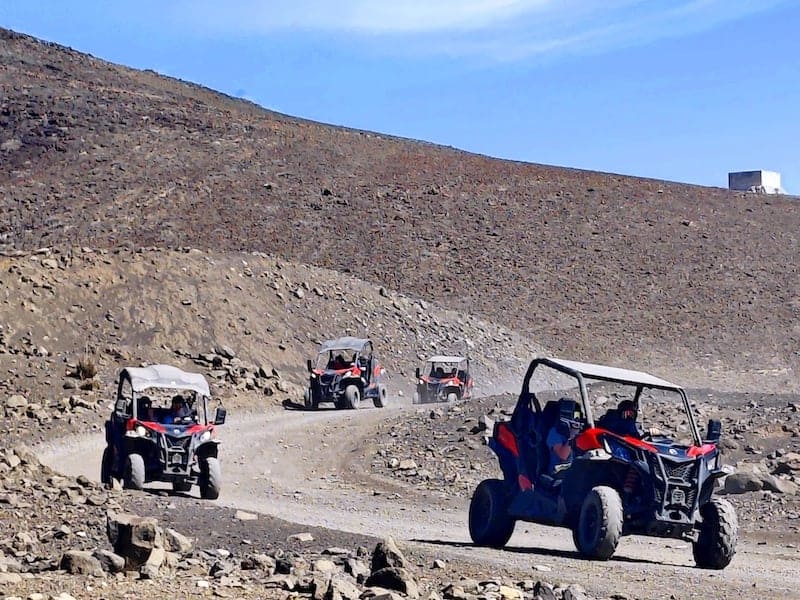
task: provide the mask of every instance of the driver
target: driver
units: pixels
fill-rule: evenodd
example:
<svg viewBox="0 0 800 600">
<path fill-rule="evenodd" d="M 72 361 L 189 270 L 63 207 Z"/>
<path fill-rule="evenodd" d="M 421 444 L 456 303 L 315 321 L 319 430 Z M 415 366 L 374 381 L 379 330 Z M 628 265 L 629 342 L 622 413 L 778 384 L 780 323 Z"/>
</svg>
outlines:
<svg viewBox="0 0 800 600">
<path fill-rule="evenodd" d="M 629 436 L 637 438 L 642 438 L 642 433 L 638 427 L 636 420 L 636 408 L 633 400 L 624 400 L 619 403 L 616 409 L 610 410 L 598 420 L 598 426 L 620 436 Z"/>
<path fill-rule="evenodd" d="M 182 395 L 178 394 L 172 397 L 170 412 L 165 417 L 164 422 L 168 424 L 182 423 L 190 414 L 190 411 L 186 402 Z"/>
</svg>

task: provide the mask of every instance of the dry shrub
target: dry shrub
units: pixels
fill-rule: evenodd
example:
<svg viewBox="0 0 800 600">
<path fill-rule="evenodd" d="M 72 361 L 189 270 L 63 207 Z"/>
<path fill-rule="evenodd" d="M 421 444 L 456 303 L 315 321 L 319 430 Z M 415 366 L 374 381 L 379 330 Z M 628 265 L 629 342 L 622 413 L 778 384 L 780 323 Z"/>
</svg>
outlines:
<svg viewBox="0 0 800 600">
<path fill-rule="evenodd" d="M 90 355 L 86 354 L 79 359 L 75 370 L 75 374 L 77 378 L 82 380 L 91 379 L 97 374 L 97 368 L 94 361 Z"/>
</svg>

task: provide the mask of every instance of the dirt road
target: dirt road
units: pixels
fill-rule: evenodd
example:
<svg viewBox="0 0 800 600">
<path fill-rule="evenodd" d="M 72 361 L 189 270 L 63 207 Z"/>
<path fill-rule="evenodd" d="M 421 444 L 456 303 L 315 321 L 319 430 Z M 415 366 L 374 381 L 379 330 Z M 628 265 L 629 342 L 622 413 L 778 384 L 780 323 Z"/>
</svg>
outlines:
<svg viewBox="0 0 800 600">
<path fill-rule="evenodd" d="M 689 544 L 679 541 L 632 537 L 623 539 L 613 560 L 604 563 L 581 560 L 576 553 L 568 531 L 520 523 L 505 551 L 471 547 L 466 524 L 469 497 L 452 500 L 361 471 L 362 457 L 371 452 L 362 442 L 382 420 L 401 418 L 407 407 L 395 406 L 381 410 L 370 408 L 352 412 L 326 410 L 315 412 L 289 410 L 249 416 L 239 415 L 225 427 L 222 456 L 225 485 L 219 504 L 276 516 L 292 522 L 369 535 L 389 535 L 419 546 L 431 555 L 464 564 L 464 572 L 487 577 L 500 575 L 578 583 L 597 595 L 621 592 L 639 598 L 800 598 L 800 551 L 793 548 L 779 548 L 742 542 L 733 563 L 723 572 L 694 569 Z M 39 448 L 43 461 L 69 475 L 83 474 L 96 480 L 103 439 L 101 434 L 90 438 L 63 440 L 59 445 Z"/>
</svg>

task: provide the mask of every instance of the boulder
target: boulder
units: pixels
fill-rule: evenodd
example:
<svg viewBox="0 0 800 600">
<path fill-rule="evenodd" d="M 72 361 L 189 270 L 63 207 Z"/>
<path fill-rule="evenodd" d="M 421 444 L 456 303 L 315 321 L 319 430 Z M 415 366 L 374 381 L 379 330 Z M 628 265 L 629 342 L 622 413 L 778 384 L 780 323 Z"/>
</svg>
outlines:
<svg viewBox="0 0 800 600">
<path fill-rule="evenodd" d="M 87 551 L 71 550 L 64 553 L 61 558 L 58 566 L 72 575 L 82 575 L 103 576 L 104 574 L 100 561 Z"/>
<path fill-rule="evenodd" d="M 760 476 L 754 473 L 748 472 L 738 472 L 727 476 L 724 483 L 724 492 L 728 494 L 739 494 L 761 490 L 763 486 L 762 481 Z"/>
<path fill-rule="evenodd" d="M 158 577 L 161 566 L 165 563 L 166 557 L 166 552 L 163 547 L 153 547 L 146 561 L 139 568 L 140 576 L 144 579 L 154 579 Z"/>
<path fill-rule="evenodd" d="M 365 585 L 371 587 L 378 587 L 400 592 L 411 598 L 419 598 L 419 592 L 418 587 L 410 572 L 406 568 L 390 566 L 374 571 L 366 581 Z"/>
<path fill-rule="evenodd" d="M 372 553 L 371 568 L 372 573 L 388 567 L 394 567 L 405 568 L 408 566 L 408 562 L 396 544 L 393 538 L 388 537 L 376 545 Z"/>
<path fill-rule="evenodd" d="M 191 539 L 171 528 L 167 528 L 164 532 L 164 546 L 167 551 L 181 554 L 187 554 L 192 550 L 193 544 Z"/>
<path fill-rule="evenodd" d="M 125 565 L 125 559 L 121 556 L 107 550 L 99 549 L 93 552 L 93 556 L 98 560 L 101 566 L 104 571 L 112 574 L 124 571 Z"/>
<path fill-rule="evenodd" d="M 312 571 L 319 573 L 331 573 L 336 570 L 336 566 L 334 562 L 328 559 L 316 559 L 312 564 Z"/>
<path fill-rule="evenodd" d="M 768 475 L 761 478 L 764 491 L 765 490 L 792 495 L 796 493 L 798 489 L 797 484 L 789 480 L 780 478 L 773 475 Z"/>
<path fill-rule="evenodd" d="M 107 535 L 117 554 L 125 558 L 127 570 L 137 570 L 146 562 L 154 548 L 164 548 L 164 534 L 156 519 L 151 517 L 142 517 L 131 514 L 108 511 L 107 516 Z"/>
<path fill-rule="evenodd" d="M 776 474 L 791 474 L 800 472 L 800 454 L 793 452 L 789 452 L 778 459 L 777 464 L 773 472 Z"/>
<path fill-rule="evenodd" d="M 323 600 L 358 600 L 361 594 L 361 590 L 357 586 L 351 579 L 343 576 L 335 576 L 331 578 L 328 589 Z"/>
<path fill-rule="evenodd" d="M 348 558 L 344 564 L 344 569 L 346 573 L 354 577 L 357 583 L 362 584 L 369 576 L 371 572 L 369 566 L 364 562 L 355 558 Z"/>
<path fill-rule="evenodd" d="M 537 581 L 534 587 L 534 597 L 538 600 L 557 600 L 558 597 L 554 588 L 551 584 L 545 582 Z"/>
<path fill-rule="evenodd" d="M 244 557 L 241 562 L 240 567 L 243 570 L 256 570 L 263 571 L 270 575 L 274 574 L 276 567 L 276 562 L 274 558 L 262 553 L 251 554 Z"/>
</svg>

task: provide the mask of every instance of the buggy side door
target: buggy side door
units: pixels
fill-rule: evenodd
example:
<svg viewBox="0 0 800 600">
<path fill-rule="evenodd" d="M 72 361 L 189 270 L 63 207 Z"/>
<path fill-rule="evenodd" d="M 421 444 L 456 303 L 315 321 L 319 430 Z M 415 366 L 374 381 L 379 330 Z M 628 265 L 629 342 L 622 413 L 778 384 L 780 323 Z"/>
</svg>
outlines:
<svg viewBox="0 0 800 600">
<path fill-rule="evenodd" d="M 373 382 L 374 378 L 373 373 L 375 362 L 371 343 L 368 343 L 363 347 L 359 356 L 359 366 L 362 370 L 363 375 L 367 386 L 368 386 Z"/>
</svg>

